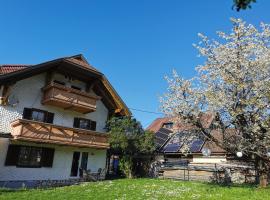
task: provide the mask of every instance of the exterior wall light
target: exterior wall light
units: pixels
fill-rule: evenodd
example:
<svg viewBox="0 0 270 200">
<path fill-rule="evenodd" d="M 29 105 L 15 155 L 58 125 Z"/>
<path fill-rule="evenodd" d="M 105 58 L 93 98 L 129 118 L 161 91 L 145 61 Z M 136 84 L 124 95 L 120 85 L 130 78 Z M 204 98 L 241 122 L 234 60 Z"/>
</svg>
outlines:
<svg viewBox="0 0 270 200">
<path fill-rule="evenodd" d="M 268 148 L 267 151 L 266 155 L 268 155 L 266 156 L 270 158 L 270 148 Z"/>
<path fill-rule="evenodd" d="M 207 148 L 202 148 L 201 153 L 202 151 L 203 156 L 209 157 L 211 154 L 211 150 Z"/>
<path fill-rule="evenodd" d="M 237 157 L 241 158 L 243 155 L 244 154 L 240 151 L 236 153 Z"/>
</svg>

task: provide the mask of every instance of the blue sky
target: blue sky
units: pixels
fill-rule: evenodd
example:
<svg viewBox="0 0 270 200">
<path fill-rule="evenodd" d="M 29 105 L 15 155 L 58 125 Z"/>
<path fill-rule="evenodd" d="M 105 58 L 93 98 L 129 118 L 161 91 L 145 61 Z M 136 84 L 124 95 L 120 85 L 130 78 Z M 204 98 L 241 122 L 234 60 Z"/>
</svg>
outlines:
<svg viewBox="0 0 270 200">
<path fill-rule="evenodd" d="M 240 17 L 250 23 L 257 25 L 261 22 L 270 23 L 270 0 L 257 0 L 258 2 L 252 5 L 252 9 L 239 12 L 231 10 L 232 0 L 190 0 L 186 1 L 182 0 L 87 0 L 82 1 L 76 0 L 49 0 L 43 1 L 39 0 L 31 1 L 23 0 L 11 1 L 0 1 L 0 64 L 35 64 L 60 57 L 82 53 L 90 63 L 104 73 L 129 107 L 148 111 L 159 112 L 159 96 L 165 92 L 167 85 L 163 76 L 171 73 L 172 69 L 176 69 L 178 73 L 187 78 L 192 77 L 195 73 L 194 69 L 196 65 L 203 63 L 202 59 L 196 57 L 198 53 L 191 44 L 198 42 L 197 32 L 201 32 L 213 38 L 217 30 L 229 31 L 231 27 L 229 17 Z M 162 115 L 139 112 L 132 110 L 133 114 L 146 127 L 157 117 Z"/>
</svg>

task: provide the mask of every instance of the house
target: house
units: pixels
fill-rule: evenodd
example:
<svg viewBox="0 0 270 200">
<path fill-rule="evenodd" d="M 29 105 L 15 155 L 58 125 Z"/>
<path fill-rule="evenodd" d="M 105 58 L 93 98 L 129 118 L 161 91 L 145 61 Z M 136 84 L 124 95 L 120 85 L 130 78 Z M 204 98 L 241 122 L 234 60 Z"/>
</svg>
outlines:
<svg viewBox="0 0 270 200">
<path fill-rule="evenodd" d="M 162 161 L 173 162 L 184 162 L 192 164 L 206 164 L 225 163 L 227 159 L 226 151 L 212 142 L 206 139 L 203 134 L 195 130 L 194 127 L 184 123 L 182 123 L 175 125 L 172 119 L 168 118 L 158 118 L 146 129 L 151 131 L 155 133 L 156 155 L 156 160 Z M 211 115 L 204 114 L 202 118 L 202 123 L 207 129 L 211 126 L 213 119 Z M 217 139 L 221 139 L 218 131 L 213 130 L 211 134 L 213 134 Z M 205 153 L 210 155 L 205 156 Z"/>
<path fill-rule="evenodd" d="M 122 116 L 131 115 L 128 108 L 104 75 L 88 63 L 86 59 L 81 55 L 61 58 L 34 65 L 2 65 L 0 68 L 0 182 L 3 184 L 19 182 L 24 184 L 31 183 L 43 180 L 62 180 L 77 179 L 81 177 L 83 170 L 91 170 L 91 172 L 96 172 L 100 169 L 106 169 L 106 152 L 109 147 L 108 138 L 108 134 L 105 129 L 107 119 L 113 116 Z"/>
<path fill-rule="evenodd" d="M 257 173 L 254 167 L 254 161 L 247 157 L 243 156 L 239 157 L 226 151 L 215 143 L 209 140 L 199 131 L 193 126 L 184 122 L 183 120 L 175 120 L 172 118 L 157 118 L 147 129 L 155 134 L 156 151 L 155 162 L 158 173 L 153 175 L 164 178 L 169 178 L 181 180 L 212 181 L 227 183 L 229 182 L 238 183 L 252 183 L 256 182 Z M 235 129 L 227 129 L 228 132 L 223 136 L 220 131 L 214 128 L 214 115 L 210 113 L 205 113 L 201 115 L 200 121 L 205 130 L 209 130 L 211 135 L 218 141 L 222 142 L 224 137 L 229 140 L 234 140 L 237 133 Z"/>
</svg>

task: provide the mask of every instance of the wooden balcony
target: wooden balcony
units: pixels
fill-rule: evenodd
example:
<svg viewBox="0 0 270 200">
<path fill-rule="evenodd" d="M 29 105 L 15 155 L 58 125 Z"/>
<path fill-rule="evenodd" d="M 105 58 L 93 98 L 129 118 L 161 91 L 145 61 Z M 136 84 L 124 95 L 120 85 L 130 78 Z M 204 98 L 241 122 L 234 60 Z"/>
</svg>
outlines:
<svg viewBox="0 0 270 200">
<path fill-rule="evenodd" d="M 94 131 L 75 128 L 71 128 L 52 124 L 23 119 L 19 119 L 12 122 L 11 125 L 12 129 L 11 134 L 15 140 L 28 141 L 34 142 L 55 144 L 71 146 L 84 147 L 90 147 L 102 149 L 108 149 L 109 147 L 108 138 L 108 134 Z"/>
<path fill-rule="evenodd" d="M 59 84 L 53 83 L 51 83 L 42 89 L 44 93 L 42 101 L 42 104 L 49 105 L 51 105 L 71 110 L 82 113 L 87 113 L 96 111 L 96 101 L 100 99 L 100 97 L 93 94 L 94 95 L 92 95 L 88 93 L 71 88 Z"/>
</svg>

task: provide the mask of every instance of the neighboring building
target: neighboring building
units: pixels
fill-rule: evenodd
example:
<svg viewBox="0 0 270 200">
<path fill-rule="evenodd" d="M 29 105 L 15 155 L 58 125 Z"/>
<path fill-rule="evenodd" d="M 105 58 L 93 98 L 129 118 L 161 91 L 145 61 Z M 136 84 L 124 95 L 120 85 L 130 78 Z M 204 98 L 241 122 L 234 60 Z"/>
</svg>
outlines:
<svg viewBox="0 0 270 200">
<path fill-rule="evenodd" d="M 130 111 L 103 74 L 89 64 L 81 54 L 75 56 L 62 58 L 35 65 L 4 65 L 0 66 L 0 182 L 21 181 L 50 180 L 62 180 L 79 178 L 82 174 L 82 169 L 89 169 L 95 173 L 99 168 L 106 169 L 106 152 L 109 147 L 108 140 L 108 135 L 105 129 L 107 119 L 114 115 L 119 116 L 131 115 Z"/>
<path fill-rule="evenodd" d="M 254 161 L 245 156 L 239 157 L 226 151 L 214 143 L 205 138 L 204 134 L 198 131 L 190 125 L 183 122 L 179 122 L 173 123 L 174 119 L 164 118 L 157 118 L 147 129 L 155 133 L 156 152 L 155 161 L 153 165 L 153 175 L 158 177 L 175 179 L 180 180 L 191 180 L 212 182 L 225 183 L 255 183 L 257 179 L 257 173 L 254 167 Z M 218 141 L 222 142 L 223 136 L 217 129 L 214 129 L 214 116 L 210 113 L 204 113 L 199 120 L 205 129 L 211 131 L 210 134 Z M 233 140 L 236 133 L 236 129 L 228 129 L 226 135 L 229 140 Z"/>
<path fill-rule="evenodd" d="M 227 161 L 226 155 L 226 151 L 221 148 L 212 142 L 211 142 L 204 137 L 202 133 L 195 132 L 195 129 L 191 126 L 184 123 L 175 125 L 171 119 L 167 118 L 158 118 L 146 129 L 154 132 L 155 136 L 156 152 L 156 160 L 160 161 L 175 162 L 186 162 L 192 164 L 204 164 L 223 163 Z M 202 118 L 202 123 L 207 129 L 211 126 L 213 119 L 213 115 L 205 114 Z M 212 131 L 216 138 L 220 140 L 220 133 L 216 131 Z M 204 156 L 202 151 L 207 151 L 212 153 L 208 156 Z M 197 136 L 190 139 L 191 135 L 195 135 Z"/>
<path fill-rule="evenodd" d="M 155 132 L 155 146 L 157 151 L 159 151 L 159 150 L 170 137 L 173 133 L 172 128 L 173 122 L 171 122 L 169 118 L 158 118 L 152 122 L 147 128 L 147 130 L 152 131 L 154 134 Z"/>
</svg>

